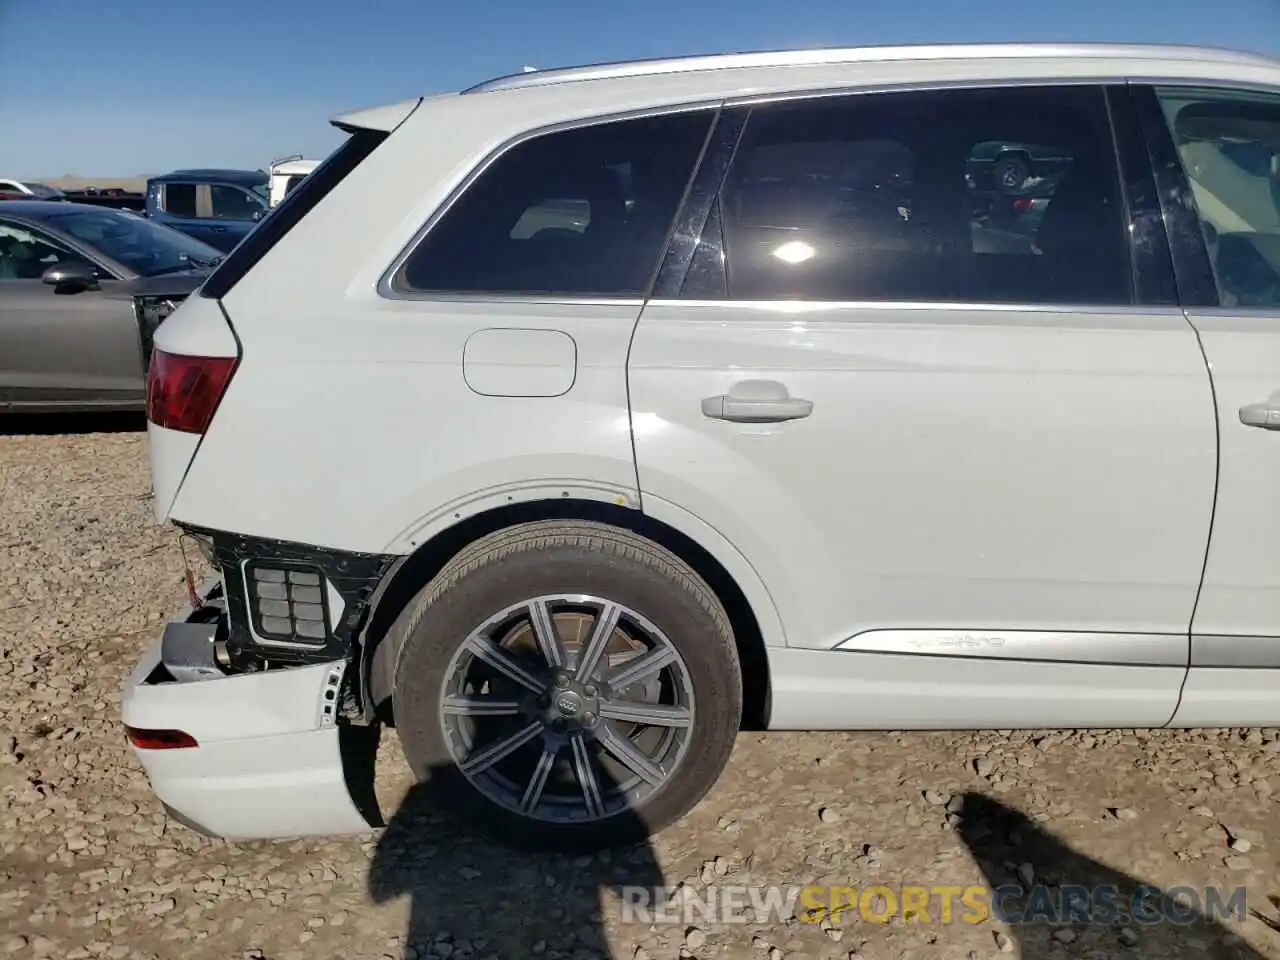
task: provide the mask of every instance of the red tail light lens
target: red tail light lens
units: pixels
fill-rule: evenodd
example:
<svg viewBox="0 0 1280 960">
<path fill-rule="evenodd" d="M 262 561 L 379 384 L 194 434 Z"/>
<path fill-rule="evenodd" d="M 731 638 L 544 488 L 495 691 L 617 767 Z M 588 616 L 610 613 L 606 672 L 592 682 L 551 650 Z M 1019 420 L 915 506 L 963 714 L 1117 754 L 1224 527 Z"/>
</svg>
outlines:
<svg viewBox="0 0 1280 960">
<path fill-rule="evenodd" d="M 1031 210 L 1033 206 L 1033 202 L 1031 198 L 1022 197 L 1024 198 L 1016 198 L 1013 202 L 1014 211 L 1020 214 L 1025 213 Z"/>
<path fill-rule="evenodd" d="M 146 405 L 148 420 L 158 426 L 183 432 L 202 434 L 206 431 L 230 380 L 237 362 L 236 358 L 214 357 L 198 357 L 170 354 L 158 349 L 153 349 L 148 368 Z"/>
<path fill-rule="evenodd" d="M 153 750 L 192 748 L 198 746 L 197 741 L 187 733 L 177 730 L 153 729 L 142 729 L 125 726 L 126 732 L 131 744 L 138 749 Z"/>
</svg>

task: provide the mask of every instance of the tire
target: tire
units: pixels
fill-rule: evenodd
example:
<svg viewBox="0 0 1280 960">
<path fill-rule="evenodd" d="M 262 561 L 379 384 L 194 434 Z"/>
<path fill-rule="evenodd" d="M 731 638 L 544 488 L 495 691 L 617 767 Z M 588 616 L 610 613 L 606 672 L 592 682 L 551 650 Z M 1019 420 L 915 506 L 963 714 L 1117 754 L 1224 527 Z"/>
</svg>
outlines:
<svg viewBox="0 0 1280 960">
<path fill-rule="evenodd" d="M 714 784 L 727 762 L 742 716 L 742 681 L 729 618 L 708 585 L 674 553 L 629 532 L 591 521 L 538 521 L 494 533 L 465 548 L 409 603 L 386 640 L 396 644 L 393 702 L 396 729 L 415 777 L 429 783 L 433 796 L 507 844 L 529 849 L 596 850 L 639 842 L 690 811 Z M 610 623 L 610 603 L 620 612 L 595 671 L 577 674 L 599 622 Z M 532 738 L 484 770 L 485 756 L 527 734 Z M 648 652 L 650 669 L 632 666 L 633 682 L 622 670 L 628 659 Z M 480 706 L 508 711 L 506 716 L 454 716 Z M 553 624 L 561 652 L 548 654 L 545 624 Z M 516 661 L 524 674 L 496 671 L 491 663 Z M 533 793 L 549 750 L 555 756 L 542 785 Z M 475 637 L 479 630 L 507 656 L 494 662 L 491 646 Z M 659 717 L 651 724 L 636 722 L 636 706 Z M 583 789 L 582 763 L 599 792 Z M 536 609 L 547 611 L 538 634 Z M 651 767 L 634 759 L 637 752 L 648 756 Z"/>
<path fill-rule="evenodd" d="M 1022 187 L 1032 174 L 1027 158 L 1018 154 L 1006 154 L 1000 156 L 992 166 L 992 180 L 997 190 L 1002 193 L 1014 192 Z"/>
</svg>

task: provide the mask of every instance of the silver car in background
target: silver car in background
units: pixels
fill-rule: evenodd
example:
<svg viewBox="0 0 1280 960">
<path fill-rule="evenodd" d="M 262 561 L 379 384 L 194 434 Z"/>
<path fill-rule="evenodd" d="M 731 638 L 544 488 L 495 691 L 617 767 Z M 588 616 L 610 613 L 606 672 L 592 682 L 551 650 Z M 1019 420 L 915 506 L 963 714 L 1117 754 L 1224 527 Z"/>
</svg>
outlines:
<svg viewBox="0 0 1280 960">
<path fill-rule="evenodd" d="M 180 301 L 198 287 L 222 253 L 198 240 L 129 212 L 64 202 L 8 201 L 0 204 L 0 411 L 98 411 L 142 410 L 145 397 L 145 370 L 151 332 Z"/>
</svg>

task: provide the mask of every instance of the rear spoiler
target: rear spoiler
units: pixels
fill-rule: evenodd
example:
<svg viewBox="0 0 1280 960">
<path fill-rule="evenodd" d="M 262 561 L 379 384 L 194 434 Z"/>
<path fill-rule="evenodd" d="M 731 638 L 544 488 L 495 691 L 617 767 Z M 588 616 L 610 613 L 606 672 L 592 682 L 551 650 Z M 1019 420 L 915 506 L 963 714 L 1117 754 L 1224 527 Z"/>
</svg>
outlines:
<svg viewBox="0 0 1280 960">
<path fill-rule="evenodd" d="M 389 133 L 393 131 L 411 115 L 423 101 L 422 96 L 409 100 L 348 112 L 332 118 L 330 122 L 336 128 L 347 133 L 353 133 L 359 130 L 366 130 Z"/>
</svg>

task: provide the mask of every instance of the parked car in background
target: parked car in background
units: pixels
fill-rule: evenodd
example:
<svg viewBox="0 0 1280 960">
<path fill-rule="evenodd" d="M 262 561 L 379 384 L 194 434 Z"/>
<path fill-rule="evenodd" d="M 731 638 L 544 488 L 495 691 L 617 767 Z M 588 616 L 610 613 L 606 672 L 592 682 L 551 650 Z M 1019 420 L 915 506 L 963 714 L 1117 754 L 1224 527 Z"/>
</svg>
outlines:
<svg viewBox="0 0 1280 960">
<path fill-rule="evenodd" d="M 31 199 L 55 201 L 65 199 L 65 193 L 60 189 L 36 182 L 30 181 L 22 181 L 10 178 L 0 178 L 0 194 L 15 195 Z"/>
<path fill-rule="evenodd" d="M 64 191 L 65 198 L 70 201 L 83 204 L 144 212 L 146 208 L 146 194 L 115 187 L 111 188 L 101 188 L 90 185 L 81 189 Z"/>
<path fill-rule="evenodd" d="M 65 202 L 15 201 L 0 204 L 0 411 L 142 410 L 146 367 L 153 330 L 205 277 L 221 258 L 221 252 L 188 236 L 132 213 Z"/>
<path fill-rule="evenodd" d="M 377 812 L 362 746 L 391 721 L 411 767 L 436 794 L 510 841 L 562 850 L 631 842 L 685 814 L 716 781 L 744 720 L 772 729 L 1258 727 L 1280 721 L 1280 61 L 1257 55 L 1174 46 L 999 44 L 799 51 L 638 62 L 526 74 L 336 118 L 349 139 L 156 332 L 148 414 L 155 512 L 203 544 L 217 574 L 139 661 L 123 692 L 122 720 L 158 795 L 182 823 L 236 838 L 367 830 Z M 1024 234 L 983 220 L 974 198 L 1022 172 L 974 171 L 1012 144 L 1037 144 L 1026 160 L 1044 185 Z"/>
<path fill-rule="evenodd" d="M 273 209 L 291 192 L 319 165 L 320 161 L 303 159 L 300 154 L 271 162 L 268 170 L 269 180 L 269 204 Z"/>
<path fill-rule="evenodd" d="M 146 213 L 156 221 L 172 227 L 226 252 L 232 250 L 257 224 L 269 210 L 269 178 L 266 172 L 228 169 L 188 169 L 148 179 L 146 195 Z"/>
</svg>

